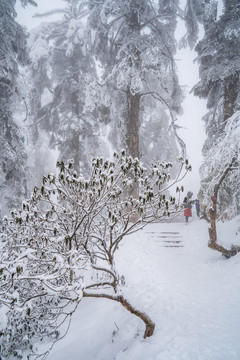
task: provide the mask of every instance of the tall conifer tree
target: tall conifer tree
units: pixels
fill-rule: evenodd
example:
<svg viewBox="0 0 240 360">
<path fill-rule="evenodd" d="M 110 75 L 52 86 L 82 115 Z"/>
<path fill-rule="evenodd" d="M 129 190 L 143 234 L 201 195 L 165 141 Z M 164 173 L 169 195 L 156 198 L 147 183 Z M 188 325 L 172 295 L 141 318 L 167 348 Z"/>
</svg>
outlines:
<svg viewBox="0 0 240 360">
<path fill-rule="evenodd" d="M 239 30 L 240 6 L 239 1 L 235 0 L 225 0 L 222 15 L 218 18 L 218 2 L 205 1 L 205 13 L 204 24 L 205 34 L 203 39 L 197 44 L 196 49 L 198 53 L 198 60 L 200 68 L 200 82 L 195 86 L 194 91 L 196 95 L 207 99 L 207 106 L 209 110 L 204 118 L 206 130 L 207 138 L 203 148 L 203 153 L 205 160 L 201 170 L 202 180 L 201 196 L 204 203 L 208 208 L 212 205 L 211 198 L 214 196 L 215 188 L 218 188 L 218 210 L 219 214 L 225 213 L 232 216 L 240 213 L 239 202 L 240 196 L 239 187 L 240 183 L 239 172 L 239 163 L 237 160 L 239 156 L 240 146 L 236 142 L 236 134 L 239 121 L 239 116 L 235 116 L 239 110 L 240 96 L 240 81 L 239 77 L 240 71 L 240 34 Z M 226 156 L 226 149 L 216 151 L 221 145 L 226 147 L 226 139 L 228 139 L 228 150 L 232 149 L 232 155 Z M 227 168 L 229 169 L 225 177 L 221 182 L 221 187 L 217 185 L 219 180 Z M 218 153 L 219 158 L 215 158 Z M 233 170 L 235 175 L 232 176 Z"/>
<path fill-rule="evenodd" d="M 138 157 L 147 153 L 151 155 L 155 154 L 156 158 L 165 158 L 170 145 L 174 156 L 178 153 L 176 142 L 174 121 L 176 116 L 181 110 L 182 93 L 178 81 L 174 56 L 176 49 L 176 43 L 174 37 L 174 32 L 176 28 L 176 13 L 180 11 L 177 0 L 153 2 L 149 0 L 124 0 L 120 2 L 113 0 L 104 0 L 99 2 L 90 1 L 89 27 L 92 38 L 92 44 L 94 55 L 101 66 L 100 83 L 107 99 L 110 112 L 109 116 L 113 125 L 111 135 L 116 148 L 126 147 L 133 157 Z M 156 128 L 158 132 L 153 132 L 150 139 L 147 134 L 147 130 Z M 159 138 L 161 138 L 161 145 L 159 146 Z"/>
<path fill-rule="evenodd" d="M 15 7 L 15 0 L 1 0 L 0 5 L 0 32 L 1 36 L 0 57 L 0 193 L 1 199 L 0 204 L 0 217 L 7 213 L 13 207 L 18 206 L 21 200 L 26 196 L 27 187 L 26 172 L 26 154 L 24 146 L 24 139 L 17 123 L 13 117 L 13 112 L 14 107 L 13 102 L 14 96 L 18 95 L 17 79 L 18 73 L 18 64 L 24 64 L 26 59 L 25 46 L 25 41 L 26 37 L 22 28 L 15 20 L 16 16 Z M 29 3 L 36 5 L 35 1 L 29 0 L 23 0 L 22 5 Z"/>
</svg>

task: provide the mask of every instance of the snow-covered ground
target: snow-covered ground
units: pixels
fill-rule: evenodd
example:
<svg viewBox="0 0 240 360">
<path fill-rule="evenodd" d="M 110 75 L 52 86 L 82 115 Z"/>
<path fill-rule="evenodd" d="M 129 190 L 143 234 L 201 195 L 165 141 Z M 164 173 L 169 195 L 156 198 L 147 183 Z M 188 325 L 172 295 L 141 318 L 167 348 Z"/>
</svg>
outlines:
<svg viewBox="0 0 240 360">
<path fill-rule="evenodd" d="M 125 297 L 138 309 L 147 313 L 156 324 L 154 335 L 146 340 L 143 339 L 144 329 L 144 323 L 124 309 L 121 305 L 110 300 L 98 299 L 83 299 L 73 320 L 68 334 L 62 341 L 57 343 L 48 358 L 50 360 L 211 360 L 240 360 L 240 354 L 240 253 L 227 261 L 220 253 L 207 248 L 208 236 L 207 223 L 203 220 L 194 219 L 187 226 L 183 223 L 175 223 L 153 224 L 140 232 L 125 239 L 120 248 L 117 259 L 118 271 L 126 277 L 126 284 L 123 289 Z M 239 233 L 231 231 L 227 228 L 226 241 L 240 244 Z M 223 227 L 221 233 L 223 243 L 224 232 Z M 235 226 L 240 227 L 239 219 Z"/>
</svg>

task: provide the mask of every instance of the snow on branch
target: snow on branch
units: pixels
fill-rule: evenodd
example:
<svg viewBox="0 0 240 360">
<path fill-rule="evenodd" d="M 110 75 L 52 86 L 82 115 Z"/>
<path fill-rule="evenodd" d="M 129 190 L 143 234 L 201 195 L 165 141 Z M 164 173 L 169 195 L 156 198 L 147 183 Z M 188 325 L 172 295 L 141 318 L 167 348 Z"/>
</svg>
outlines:
<svg viewBox="0 0 240 360">
<path fill-rule="evenodd" d="M 206 181 L 202 180 L 202 185 L 205 190 L 203 204 L 209 208 L 211 207 L 211 198 L 217 190 L 219 198 L 226 196 L 225 193 L 226 188 L 230 188 L 232 193 L 237 189 L 239 189 L 240 177 L 240 146 L 239 142 L 240 134 L 240 112 L 236 112 L 231 118 L 229 118 L 225 127 L 222 135 L 213 147 L 209 151 L 205 163 L 202 168 L 202 173 L 203 177 Z M 222 211 L 226 210 L 223 206 Z"/>
<path fill-rule="evenodd" d="M 172 165 L 167 162 L 153 164 L 150 170 L 146 169 L 138 159 L 127 156 L 123 150 L 121 154 L 114 154 L 113 160 L 93 159 L 91 175 L 86 179 L 75 171 L 72 159 L 66 164 L 61 161 L 57 163 L 57 174 L 49 174 L 43 177 L 42 187 L 35 187 L 31 199 L 24 202 L 21 210 L 13 210 L 10 217 L 5 217 L 0 235 L 1 240 L 0 255 L 0 283 L 1 287 L 0 306 L 8 308 L 8 326 L 1 330 L 0 344 L 3 349 L 4 356 L 9 356 L 13 359 L 17 358 L 19 348 L 34 357 L 44 358 L 46 351 L 40 356 L 41 350 L 37 350 L 37 345 L 41 339 L 46 338 L 48 342 L 56 342 L 66 330 L 71 318 L 83 296 L 102 297 L 118 301 L 129 311 L 142 319 L 146 326 L 145 336 L 151 336 L 154 330 L 154 324 L 148 316 L 133 308 L 122 295 L 122 284 L 125 283 L 115 267 L 115 254 L 123 238 L 141 229 L 153 221 L 161 221 L 175 216 L 182 210 L 180 202 L 180 190 L 178 186 L 179 199 L 167 195 L 166 189 L 175 185 L 177 181 L 170 182 L 168 170 Z M 182 179 L 180 173 L 186 174 L 190 168 L 187 162 L 180 160 L 178 180 Z"/>
</svg>

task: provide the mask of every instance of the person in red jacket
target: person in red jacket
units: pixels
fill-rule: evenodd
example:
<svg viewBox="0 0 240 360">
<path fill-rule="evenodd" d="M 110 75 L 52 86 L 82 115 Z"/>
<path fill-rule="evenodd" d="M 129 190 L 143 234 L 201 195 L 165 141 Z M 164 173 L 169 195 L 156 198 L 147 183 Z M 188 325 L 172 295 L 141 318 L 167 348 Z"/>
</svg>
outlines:
<svg viewBox="0 0 240 360">
<path fill-rule="evenodd" d="M 183 205 L 184 207 L 184 216 L 187 224 L 190 216 L 191 218 L 192 216 L 192 202 L 191 200 L 193 193 L 189 191 L 187 194 L 186 199 L 185 197 Z"/>
</svg>

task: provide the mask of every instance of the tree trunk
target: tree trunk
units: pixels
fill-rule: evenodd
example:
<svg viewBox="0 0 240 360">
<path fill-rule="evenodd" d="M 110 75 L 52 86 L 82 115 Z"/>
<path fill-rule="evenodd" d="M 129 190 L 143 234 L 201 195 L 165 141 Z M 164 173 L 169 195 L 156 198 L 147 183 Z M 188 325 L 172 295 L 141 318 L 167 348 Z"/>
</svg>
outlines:
<svg viewBox="0 0 240 360">
<path fill-rule="evenodd" d="M 126 145 L 129 156 L 140 158 L 139 149 L 139 127 L 140 105 L 140 101 L 141 97 L 140 93 L 133 94 L 130 89 L 131 85 L 131 80 L 126 90 L 127 102 L 126 127 Z M 129 8 L 130 10 L 128 20 L 128 25 L 131 34 L 133 34 L 138 38 L 140 34 L 140 26 L 138 13 L 139 11 L 139 5 L 138 1 L 134 0 L 129 0 Z M 140 71 L 141 67 L 141 55 L 139 49 L 135 46 L 133 47 L 131 56 L 128 60 L 129 64 L 129 68 L 132 68 Z"/>
<path fill-rule="evenodd" d="M 145 323 L 146 327 L 144 335 L 144 339 L 153 335 L 155 327 L 155 323 L 150 319 L 148 315 L 137 310 L 121 296 L 120 296 L 118 301 L 120 301 L 120 302 L 124 307 L 125 308 L 133 314 L 140 318 L 144 323 Z"/>
<path fill-rule="evenodd" d="M 126 147 L 128 155 L 132 156 L 133 159 L 137 157 L 138 159 L 140 158 L 139 143 L 139 126 L 140 104 L 140 100 L 141 96 L 138 94 L 133 95 L 128 88 L 127 95 L 127 106 L 126 129 Z M 133 197 L 133 199 L 137 199 L 139 191 L 138 184 L 137 182 L 133 184 L 133 186 L 128 188 L 128 193 L 129 197 Z M 136 213 L 131 215 L 130 220 L 132 222 L 136 222 L 140 215 Z M 134 177 L 134 174 L 131 175 Z"/>
<path fill-rule="evenodd" d="M 211 209 L 210 209 L 209 213 L 210 217 L 210 221 L 211 227 L 207 230 L 209 230 L 210 242 L 210 243 L 213 247 L 214 243 L 215 245 L 217 241 L 216 222 L 217 213 L 216 210 L 216 205 Z"/>
<path fill-rule="evenodd" d="M 126 145 L 128 154 L 132 156 L 133 158 L 137 157 L 138 158 L 140 157 L 139 146 L 139 126 L 140 104 L 140 94 L 137 94 L 133 95 L 128 89 L 127 94 L 127 107 L 126 128 Z"/>
<path fill-rule="evenodd" d="M 233 75 L 226 80 L 228 80 L 226 86 L 225 84 L 224 93 L 224 123 L 226 123 L 226 120 L 232 116 L 234 112 L 234 106 L 235 108 L 238 92 L 237 90 L 238 86 L 238 75 Z"/>
<path fill-rule="evenodd" d="M 217 205 L 218 193 L 221 185 L 224 180 L 229 172 L 230 171 L 231 171 L 233 165 L 237 158 L 233 158 L 231 162 L 226 168 L 219 181 L 215 186 L 214 193 L 211 200 L 212 200 L 212 207 L 209 212 L 210 218 L 210 223 L 211 227 L 207 230 L 209 230 L 209 234 L 210 240 L 208 244 L 209 247 L 222 253 L 226 258 L 230 258 L 230 257 L 235 255 L 240 251 L 240 247 L 232 245 L 232 249 L 228 250 L 222 246 L 218 244 L 217 243 L 217 231 L 216 227 L 217 215 Z"/>
<path fill-rule="evenodd" d="M 216 250 L 222 253 L 223 254 L 227 254 L 228 252 L 229 251 L 222 246 L 216 243 L 210 242 L 209 242 L 208 246 L 214 250 Z"/>
<path fill-rule="evenodd" d="M 146 327 L 144 334 L 144 339 L 153 335 L 155 327 L 155 323 L 151 320 L 149 316 L 142 312 L 141 312 L 133 307 L 123 296 L 113 296 L 105 294 L 100 294 L 88 293 L 84 291 L 83 292 L 83 297 L 87 297 L 104 298 L 112 300 L 121 303 L 123 307 L 133 314 L 138 317 L 145 323 Z"/>
</svg>

